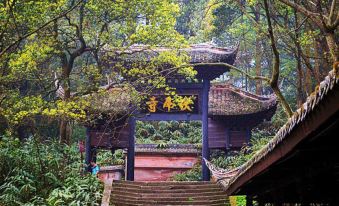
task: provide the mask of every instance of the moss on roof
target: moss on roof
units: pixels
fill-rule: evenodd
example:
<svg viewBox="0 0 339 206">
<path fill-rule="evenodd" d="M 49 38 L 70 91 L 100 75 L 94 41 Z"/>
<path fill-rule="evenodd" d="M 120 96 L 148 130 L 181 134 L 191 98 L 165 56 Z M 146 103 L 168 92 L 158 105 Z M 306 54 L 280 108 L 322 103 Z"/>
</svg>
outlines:
<svg viewBox="0 0 339 206">
<path fill-rule="evenodd" d="M 215 45 L 207 43 L 203 43 L 199 44 L 193 44 L 186 48 L 179 49 L 178 52 L 187 54 L 190 58 L 190 63 L 209 63 L 222 62 L 226 63 L 233 63 L 235 59 L 237 51 L 237 49 L 230 48 L 224 47 L 219 47 Z M 127 49 L 123 51 L 117 51 L 115 56 L 112 56 L 112 60 L 117 61 L 131 62 L 146 61 L 146 62 L 157 56 L 160 52 L 164 52 L 172 50 L 170 48 L 160 47 L 156 47 L 152 48 L 146 45 L 132 45 Z M 230 59 L 234 60 L 230 62 Z"/>
<path fill-rule="evenodd" d="M 277 105 L 276 97 L 273 95 L 265 97 L 253 94 L 239 89 L 228 84 L 218 84 L 212 86 L 210 90 L 209 97 L 209 115 L 218 115 L 222 116 L 231 115 L 242 115 L 256 113 L 262 111 L 269 110 Z"/>
<path fill-rule="evenodd" d="M 114 87 L 112 88 L 102 89 L 98 92 L 94 93 L 84 96 L 85 99 L 89 102 L 88 113 L 94 114 L 96 113 L 119 114 L 124 114 L 129 112 L 132 104 L 136 104 L 136 98 L 132 95 L 134 91 L 132 88 L 128 87 Z"/>
</svg>

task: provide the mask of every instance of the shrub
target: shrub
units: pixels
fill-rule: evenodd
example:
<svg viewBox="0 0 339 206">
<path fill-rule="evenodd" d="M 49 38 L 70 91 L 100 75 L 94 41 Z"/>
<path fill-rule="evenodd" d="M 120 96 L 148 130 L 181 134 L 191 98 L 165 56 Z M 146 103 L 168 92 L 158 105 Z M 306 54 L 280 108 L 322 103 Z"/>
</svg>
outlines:
<svg viewBox="0 0 339 206">
<path fill-rule="evenodd" d="M 177 122 L 179 121 L 173 121 L 145 122 L 137 121 L 136 136 L 136 142 L 139 144 L 159 144 L 163 145 L 172 144 L 200 144 L 202 140 L 201 122 L 197 121 L 193 121 L 187 122 L 183 121 Z"/>
<path fill-rule="evenodd" d="M 76 202 L 81 202 L 81 205 L 98 205 L 100 200 L 100 195 L 102 192 L 102 187 L 98 180 L 90 175 L 81 175 L 83 167 L 76 144 L 69 146 L 61 144 L 55 141 L 40 142 L 38 138 L 31 138 L 23 142 L 11 137 L 2 137 L 0 144 L 0 205 L 12 206 L 21 205 L 77 205 Z"/>
<path fill-rule="evenodd" d="M 177 174 L 171 178 L 175 181 L 198 181 L 202 180 L 202 172 L 201 165 L 202 164 L 198 163 L 191 169 L 182 173 Z"/>
</svg>

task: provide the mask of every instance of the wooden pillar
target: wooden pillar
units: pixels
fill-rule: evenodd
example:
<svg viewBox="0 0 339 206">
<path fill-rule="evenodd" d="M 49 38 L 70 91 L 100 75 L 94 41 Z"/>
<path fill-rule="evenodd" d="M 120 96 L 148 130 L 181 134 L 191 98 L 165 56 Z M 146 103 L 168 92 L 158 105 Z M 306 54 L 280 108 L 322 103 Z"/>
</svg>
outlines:
<svg viewBox="0 0 339 206">
<path fill-rule="evenodd" d="M 128 145 L 129 145 L 128 149 L 127 158 L 127 180 L 132 181 L 134 181 L 134 169 L 135 151 L 135 125 L 136 121 L 135 117 L 131 116 L 129 119 L 129 141 Z"/>
<path fill-rule="evenodd" d="M 86 170 L 87 172 L 91 172 L 91 169 L 90 162 L 92 158 L 91 143 L 90 130 L 87 126 L 86 129 L 86 133 L 85 150 L 85 156 Z"/>
<path fill-rule="evenodd" d="M 116 149 L 115 148 L 111 148 L 112 159 L 113 158 L 114 160 L 114 156 Z"/>
<path fill-rule="evenodd" d="M 92 148 L 91 146 L 91 150 L 92 154 L 91 152 L 92 156 L 91 154 L 91 159 L 93 162 L 97 162 L 97 148 L 96 147 Z"/>
<path fill-rule="evenodd" d="M 208 160 L 209 160 L 209 151 L 208 132 L 208 99 L 210 83 L 210 80 L 206 79 L 204 79 L 203 81 L 203 85 L 202 104 L 202 137 L 203 141 L 202 142 L 202 157 Z M 209 181 L 210 179 L 210 172 L 208 168 L 204 162 L 202 162 L 202 177 L 203 181 Z"/>
<path fill-rule="evenodd" d="M 246 129 L 246 139 L 247 143 L 249 143 L 251 138 L 251 129 L 252 128 L 248 127 Z"/>
</svg>

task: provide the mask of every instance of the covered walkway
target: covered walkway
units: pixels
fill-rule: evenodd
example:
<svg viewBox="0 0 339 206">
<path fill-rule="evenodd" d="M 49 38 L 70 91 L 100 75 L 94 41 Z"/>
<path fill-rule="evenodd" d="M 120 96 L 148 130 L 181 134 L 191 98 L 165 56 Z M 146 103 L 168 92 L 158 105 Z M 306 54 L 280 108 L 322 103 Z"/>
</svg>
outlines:
<svg viewBox="0 0 339 206">
<path fill-rule="evenodd" d="M 279 131 L 271 141 L 251 159 L 247 163 L 240 167 L 236 174 L 230 177 L 229 173 L 225 172 L 219 177 L 218 181 L 224 188 L 228 195 L 247 195 L 247 204 L 252 205 L 252 199 L 262 205 L 269 203 L 276 205 L 291 204 L 297 204 L 310 205 L 315 204 L 338 205 L 339 201 L 338 190 L 339 192 L 339 158 L 338 141 L 339 123 L 339 78 L 335 71 L 331 71 L 324 81 L 318 86 L 314 92 Z"/>
</svg>

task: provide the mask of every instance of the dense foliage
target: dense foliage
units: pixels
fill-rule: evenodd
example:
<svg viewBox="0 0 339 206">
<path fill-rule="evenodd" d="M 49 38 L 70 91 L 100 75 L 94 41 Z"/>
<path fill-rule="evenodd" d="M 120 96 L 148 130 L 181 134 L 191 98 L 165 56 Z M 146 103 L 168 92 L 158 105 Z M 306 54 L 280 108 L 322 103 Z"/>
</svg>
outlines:
<svg viewBox="0 0 339 206">
<path fill-rule="evenodd" d="M 124 165 L 125 161 L 125 155 L 123 150 L 121 149 L 114 151 L 114 154 L 111 153 L 111 151 L 105 150 L 98 150 L 97 153 L 97 161 L 96 159 L 97 164 L 101 167 L 102 166 L 122 165 Z"/>
<path fill-rule="evenodd" d="M 221 168 L 229 169 L 233 169 L 242 165 L 246 162 L 259 150 L 265 145 L 267 144 L 270 139 L 269 137 L 264 137 L 260 138 L 252 138 L 250 142 L 250 145 L 244 145 L 240 151 L 234 151 L 227 154 L 223 152 L 217 152 L 213 153 L 211 158 L 212 162 L 212 163 Z"/>
<path fill-rule="evenodd" d="M 231 151 L 226 153 L 220 150 L 211 150 L 211 162 L 220 168 L 229 169 L 233 169 L 240 166 L 250 159 L 251 157 L 265 145 L 266 145 L 273 135 L 275 130 L 270 127 L 265 126 L 264 128 L 258 128 L 253 131 L 252 138 L 248 145 L 244 145 L 240 151 Z M 201 166 L 201 162 L 197 163 L 193 169 L 187 171 L 180 174 L 177 174 L 172 178 L 177 181 L 198 181 L 202 179 Z"/>
<path fill-rule="evenodd" d="M 192 121 L 188 122 L 182 121 L 168 121 L 150 122 L 146 122 L 138 121 L 136 131 L 136 142 L 144 144 L 157 144 L 161 145 L 172 144 L 195 144 L 200 145 L 202 140 L 201 131 L 201 121 Z"/>
<path fill-rule="evenodd" d="M 2 136 L 0 142 L 0 205 L 12 206 L 21 205 L 99 205 L 103 187 L 97 178 L 90 175 L 83 175 L 83 165 L 76 145 L 67 146 L 54 141 L 50 141 L 42 143 L 36 138 L 31 138 L 23 142 L 8 136 Z"/>
<path fill-rule="evenodd" d="M 202 164 L 198 163 L 191 169 L 187 171 L 174 175 L 172 179 L 175 181 L 201 181 L 202 179 L 202 170 L 201 165 Z"/>
</svg>

